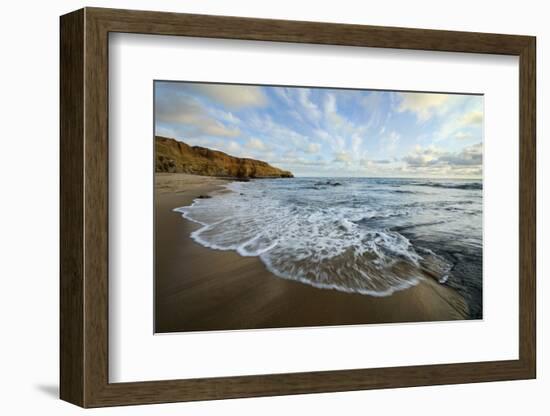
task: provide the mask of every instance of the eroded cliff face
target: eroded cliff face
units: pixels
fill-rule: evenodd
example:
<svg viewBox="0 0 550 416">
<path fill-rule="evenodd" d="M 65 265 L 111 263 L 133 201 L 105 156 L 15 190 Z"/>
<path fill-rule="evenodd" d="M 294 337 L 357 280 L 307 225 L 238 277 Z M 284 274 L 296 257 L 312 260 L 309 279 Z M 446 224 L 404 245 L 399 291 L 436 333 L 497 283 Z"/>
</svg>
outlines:
<svg viewBox="0 0 550 416">
<path fill-rule="evenodd" d="M 245 178 L 290 178 L 294 176 L 291 172 L 282 170 L 272 166 L 265 162 L 252 159 L 234 157 L 222 152 L 198 146 L 190 146 L 183 142 L 168 138 L 156 136 L 155 141 L 156 158 L 155 167 L 156 172 L 188 173 L 197 175 Z"/>
</svg>

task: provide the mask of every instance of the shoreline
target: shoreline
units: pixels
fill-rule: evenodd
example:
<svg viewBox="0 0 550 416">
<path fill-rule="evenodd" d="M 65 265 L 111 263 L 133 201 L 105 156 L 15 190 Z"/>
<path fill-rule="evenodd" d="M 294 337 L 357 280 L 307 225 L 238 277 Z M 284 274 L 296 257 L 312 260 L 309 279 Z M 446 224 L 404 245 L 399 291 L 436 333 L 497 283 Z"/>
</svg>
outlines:
<svg viewBox="0 0 550 416">
<path fill-rule="evenodd" d="M 172 209 L 192 204 L 194 199 L 200 196 L 223 192 L 222 186 L 234 179 L 180 174 L 164 174 L 155 174 L 155 332 L 176 332 L 301 327 L 314 327 L 330 325 L 345 325 L 462 320 L 467 320 L 467 308 L 464 300 L 456 291 L 433 280 L 426 279 L 409 288 L 395 292 L 389 296 L 381 297 L 343 292 L 332 289 L 321 289 L 304 283 L 275 276 L 269 271 L 258 257 L 242 257 L 234 251 L 223 251 L 206 248 L 193 241 L 189 234 L 201 226 L 184 218 Z"/>
</svg>

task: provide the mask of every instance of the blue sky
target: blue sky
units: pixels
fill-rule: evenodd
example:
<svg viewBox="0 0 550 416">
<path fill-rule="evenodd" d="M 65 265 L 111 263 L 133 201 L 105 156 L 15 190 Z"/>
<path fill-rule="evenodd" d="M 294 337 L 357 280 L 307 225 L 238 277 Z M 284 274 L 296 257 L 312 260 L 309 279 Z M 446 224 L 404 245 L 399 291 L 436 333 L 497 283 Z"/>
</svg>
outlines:
<svg viewBox="0 0 550 416">
<path fill-rule="evenodd" d="M 259 159 L 286 170 L 292 171 L 295 176 L 349 176 L 480 178 L 482 174 L 483 96 L 402 92 L 215 84 L 155 81 L 155 134 L 177 139 L 187 143 L 223 151 L 234 156 Z"/>
</svg>

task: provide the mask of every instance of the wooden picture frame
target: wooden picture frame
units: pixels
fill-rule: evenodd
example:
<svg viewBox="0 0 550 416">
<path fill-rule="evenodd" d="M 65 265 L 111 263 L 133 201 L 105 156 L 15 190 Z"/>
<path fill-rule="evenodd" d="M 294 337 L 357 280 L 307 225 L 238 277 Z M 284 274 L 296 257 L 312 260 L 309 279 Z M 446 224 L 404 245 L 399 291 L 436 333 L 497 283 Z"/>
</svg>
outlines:
<svg viewBox="0 0 550 416">
<path fill-rule="evenodd" d="M 93 407 L 342 391 L 536 378 L 536 274 L 536 133 L 536 65 L 536 41 L 534 37 L 523 36 L 275 20 L 92 8 L 86 8 L 62 16 L 60 21 L 61 109 L 61 158 L 60 355 L 60 398 L 83 407 Z M 122 383 L 110 383 L 108 377 L 108 107 L 108 35 L 112 32 L 355 46 L 508 55 L 519 56 L 520 183 L 519 188 L 519 360 L 514 360 L 297 373 Z"/>
</svg>

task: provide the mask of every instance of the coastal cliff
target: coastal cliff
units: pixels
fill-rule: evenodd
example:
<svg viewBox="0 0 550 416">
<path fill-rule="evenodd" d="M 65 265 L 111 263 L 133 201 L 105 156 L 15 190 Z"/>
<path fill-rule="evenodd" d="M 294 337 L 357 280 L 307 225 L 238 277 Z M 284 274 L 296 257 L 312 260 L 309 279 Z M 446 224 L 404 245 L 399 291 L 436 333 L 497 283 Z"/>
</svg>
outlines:
<svg viewBox="0 0 550 416">
<path fill-rule="evenodd" d="M 293 173 L 285 171 L 272 166 L 265 162 L 252 159 L 235 157 L 219 151 L 197 146 L 190 146 L 186 143 L 169 138 L 155 136 L 155 172 L 183 173 L 209 176 L 251 178 L 293 178 Z"/>
</svg>

